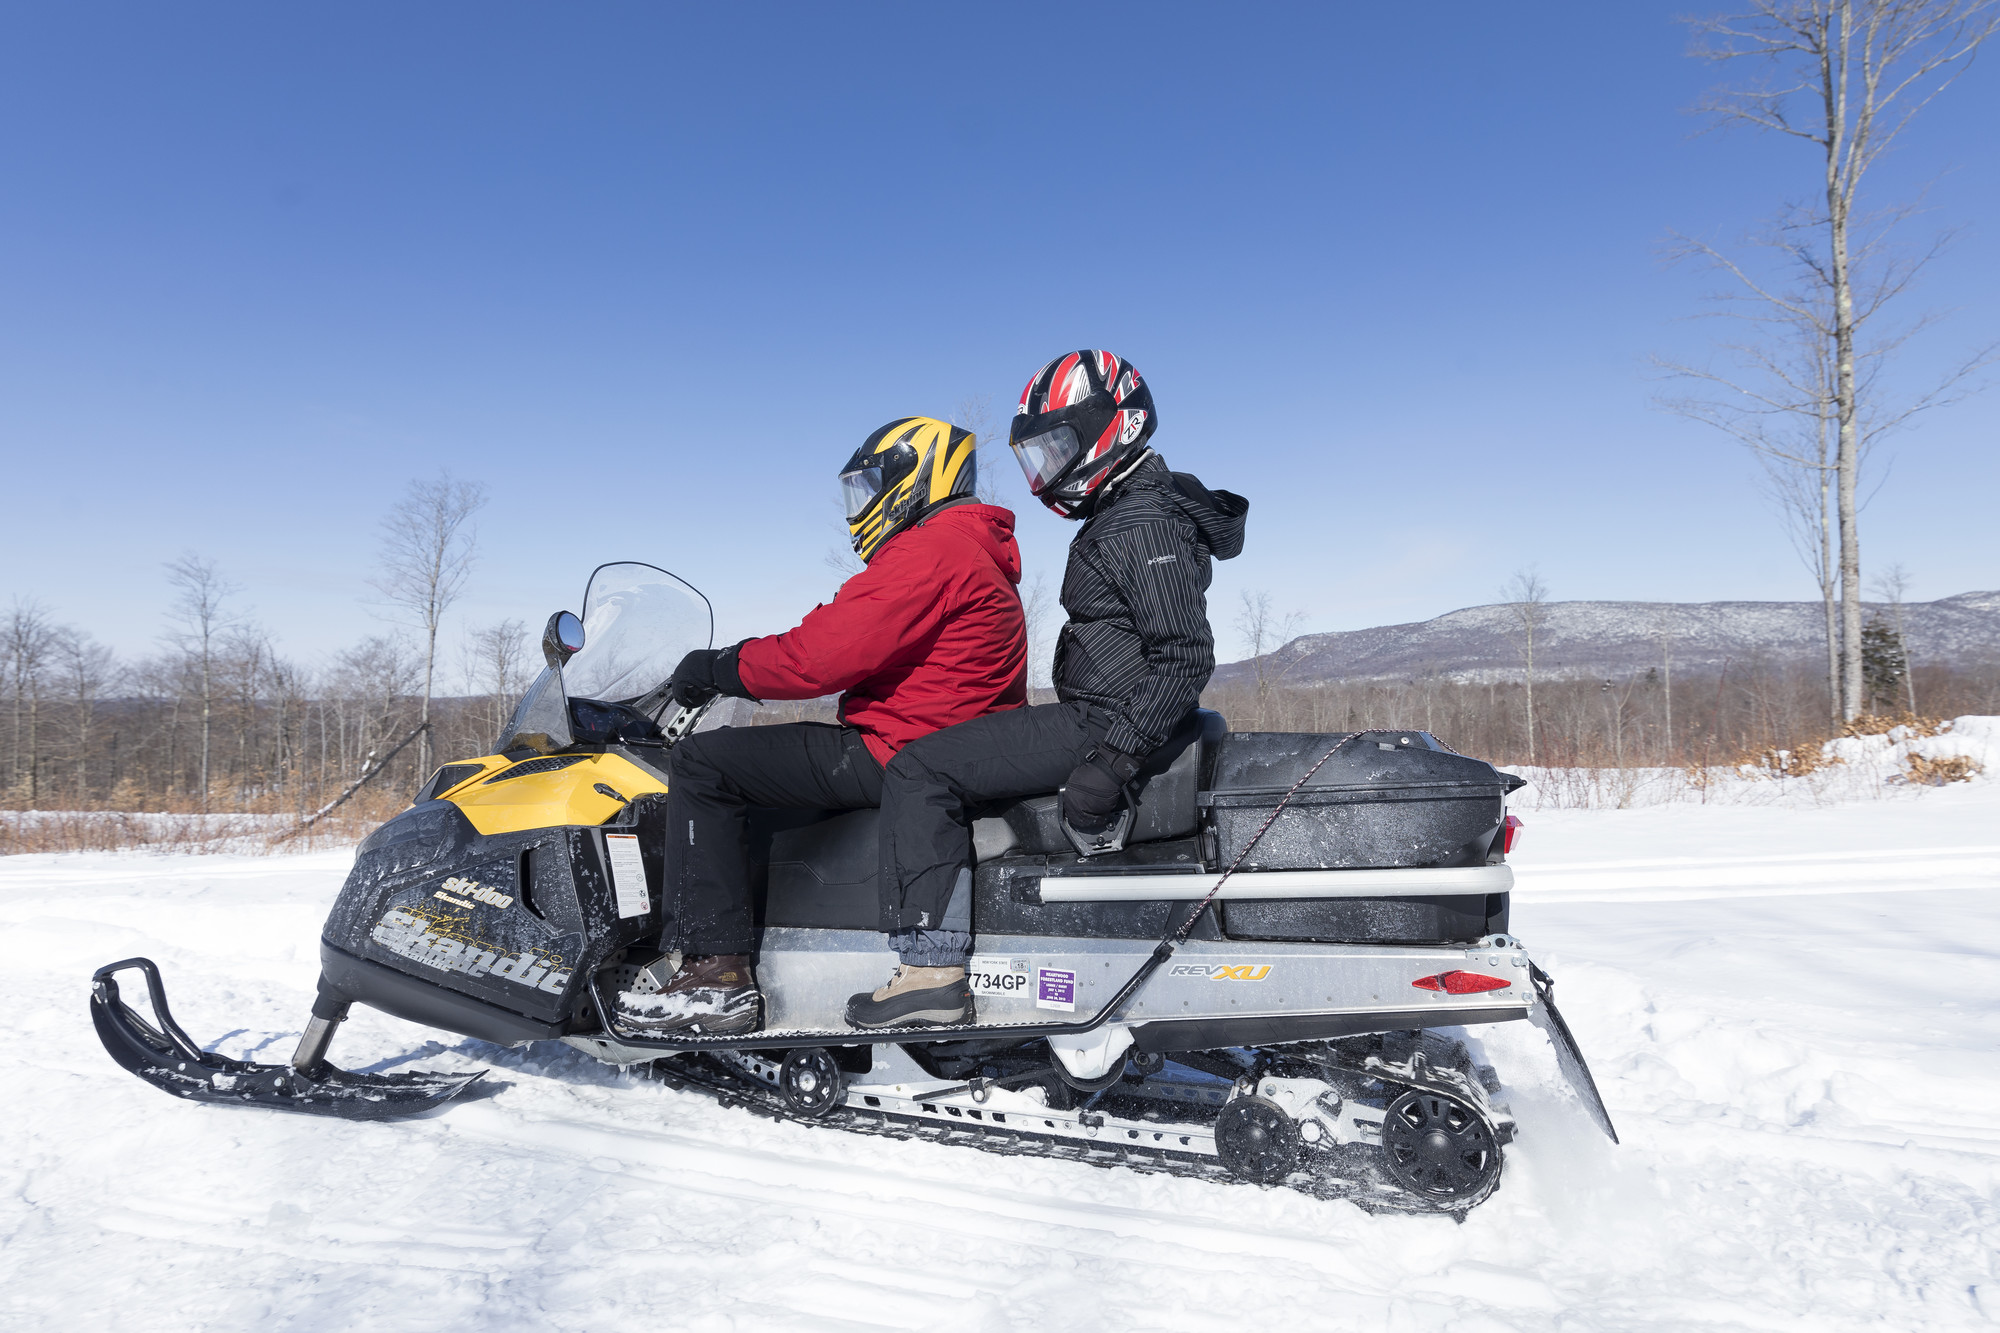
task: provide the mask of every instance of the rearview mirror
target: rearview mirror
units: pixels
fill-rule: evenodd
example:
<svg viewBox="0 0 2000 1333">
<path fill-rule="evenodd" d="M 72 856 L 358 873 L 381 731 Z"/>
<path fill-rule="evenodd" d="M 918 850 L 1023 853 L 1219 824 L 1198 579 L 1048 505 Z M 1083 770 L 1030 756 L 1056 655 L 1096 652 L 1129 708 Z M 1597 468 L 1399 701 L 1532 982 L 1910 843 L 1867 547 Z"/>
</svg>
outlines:
<svg viewBox="0 0 2000 1333">
<path fill-rule="evenodd" d="M 551 669 L 560 670 L 567 661 L 585 645 L 584 625 L 576 615 L 567 611 L 560 611 L 550 617 L 541 643 L 545 661 Z"/>
</svg>

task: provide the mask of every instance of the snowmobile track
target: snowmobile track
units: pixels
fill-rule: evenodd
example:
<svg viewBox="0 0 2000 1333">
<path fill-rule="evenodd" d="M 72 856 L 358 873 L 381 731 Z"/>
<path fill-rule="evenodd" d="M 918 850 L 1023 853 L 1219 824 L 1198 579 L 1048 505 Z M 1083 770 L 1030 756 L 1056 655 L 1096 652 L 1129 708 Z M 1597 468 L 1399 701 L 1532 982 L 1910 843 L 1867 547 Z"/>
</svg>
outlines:
<svg viewBox="0 0 2000 1333">
<path fill-rule="evenodd" d="M 704 1093 L 725 1109 L 741 1109 L 759 1117 L 864 1136 L 968 1148 L 1003 1156 L 1028 1157 L 1252 1188 L 1286 1188 L 1319 1200 L 1349 1202 L 1371 1214 L 1449 1216 L 1459 1223 L 1493 1191 L 1449 1209 L 1426 1204 L 1378 1177 L 1374 1167 L 1362 1165 L 1342 1174 L 1334 1169 L 1370 1150 L 1308 1152 L 1303 1166 L 1275 1185 L 1258 1186 L 1206 1156 L 1147 1146 L 1106 1143 L 1101 1149 L 1026 1130 L 974 1124 L 961 1126 L 924 1120 L 889 1112 L 873 1113 L 844 1107 L 817 1117 L 795 1113 L 775 1091 L 738 1072 L 716 1066 L 704 1056 L 654 1061 L 648 1072 L 674 1090 Z"/>
</svg>

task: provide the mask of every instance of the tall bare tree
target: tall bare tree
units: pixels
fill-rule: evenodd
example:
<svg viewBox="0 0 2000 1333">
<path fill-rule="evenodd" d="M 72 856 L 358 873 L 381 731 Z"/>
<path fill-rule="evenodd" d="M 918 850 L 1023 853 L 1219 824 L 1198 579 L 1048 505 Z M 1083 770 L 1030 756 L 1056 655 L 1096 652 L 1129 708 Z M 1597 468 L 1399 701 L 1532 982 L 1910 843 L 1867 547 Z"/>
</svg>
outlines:
<svg viewBox="0 0 2000 1333">
<path fill-rule="evenodd" d="M 234 624 L 223 610 L 226 599 L 238 589 L 220 577 L 216 564 L 190 551 L 166 566 L 170 583 L 176 590 L 176 598 L 168 617 L 177 627 L 176 639 L 189 664 L 196 670 L 201 702 L 199 770 L 200 807 L 204 813 L 208 811 L 214 693 L 215 659 L 218 638 Z"/>
<path fill-rule="evenodd" d="M 1993 355 L 1990 347 L 1948 370 L 1931 389 L 1899 403 L 1888 402 L 1878 376 L 1883 362 L 1928 321 L 1918 319 L 1899 328 L 1877 327 L 1889 303 L 1905 293 L 1944 238 L 1915 256 L 1889 247 L 1890 231 L 1915 211 L 1911 204 L 1869 211 L 1862 198 L 1862 182 L 1920 111 L 1958 76 L 2000 23 L 2000 0 L 1751 0 L 1745 11 L 1695 22 L 1698 57 L 1756 71 L 1746 82 L 1713 91 L 1700 107 L 1717 122 L 1775 132 L 1810 146 L 1818 165 L 1813 204 L 1790 206 L 1763 239 L 1783 258 L 1775 273 L 1702 242 L 1687 242 L 1686 250 L 1714 263 L 1733 279 L 1760 336 L 1739 348 L 1743 374 L 1693 372 L 1726 390 L 1709 417 L 1782 466 L 1833 477 L 1840 590 L 1839 697 L 1843 718 L 1862 710 L 1861 581 L 1858 518 L 1861 471 L 1867 446 L 1920 411 L 1948 402 Z M 1797 446 L 1802 424 L 1808 440 L 1831 434 L 1831 456 Z"/>
<path fill-rule="evenodd" d="M 1516 573 L 1501 590 L 1512 617 L 1511 636 L 1523 661 L 1525 673 L 1525 704 L 1528 763 L 1533 764 L 1536 758 L 1535 665 L 1537 641 L 1547 615 L 1547 588 L 1537 572 L 1530 569 Z"/>
<path fill-rule="evenodd" d="M 433 764 L 433 744 L 430 726 L 439 630 L 444 616 L 461 594 L 476 556 L 476 533 L 469 521 L 486 500 L 486 487 L 441 473 L 436 479 L 417 479 L 382 523 L 381 574 L 370 583 L 395 608 L 407 615 L 423 637 L 423 681 L 419 722 L 425 728 L 420 739 L 419 770 L 428 774 Z"/>
</svg>

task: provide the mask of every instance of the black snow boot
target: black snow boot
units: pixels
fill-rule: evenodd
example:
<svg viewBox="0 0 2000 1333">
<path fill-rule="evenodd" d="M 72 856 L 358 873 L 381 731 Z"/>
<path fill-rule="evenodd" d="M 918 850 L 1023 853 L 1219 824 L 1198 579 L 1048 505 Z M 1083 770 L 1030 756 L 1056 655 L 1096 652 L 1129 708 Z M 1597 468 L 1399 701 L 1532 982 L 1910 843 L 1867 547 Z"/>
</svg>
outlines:
<svg viewBox="0 0 2000 1333">
<path fill-rule="evenodd" d="M 670 979 L 656 991 L 629 990 L 621 993 L 616 1005 L 616 1026 L 638 1034 L 652 1036 L 683 1032 L 702 1035 L 733 1035 L 753 1031 L 759 1026 L 762 998 L 746 955 L 712 955 L 686 958 Z"/>
<path fill-rule="evenodd" d="M 851 1027 L 864 1028 L 959 1025 L 976 1022 L 973 999 L 964 966 L 922 967 L 899 965 L 887 985 L 872 992 L 853 995 L 847 1005 L 846 1017 Z"/>
</svg>

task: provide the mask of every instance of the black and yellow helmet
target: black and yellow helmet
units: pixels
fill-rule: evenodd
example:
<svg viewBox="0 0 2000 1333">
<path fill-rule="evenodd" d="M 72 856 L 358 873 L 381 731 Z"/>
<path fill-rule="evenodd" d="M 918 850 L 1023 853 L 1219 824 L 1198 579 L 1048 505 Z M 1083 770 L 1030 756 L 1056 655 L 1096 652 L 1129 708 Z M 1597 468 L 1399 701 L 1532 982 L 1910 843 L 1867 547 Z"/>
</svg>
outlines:
<svg viewBox="0 0 2000 1333">
<path fill-rule="evenodd" d="M 842 469 L 841 480 L 852 546 L 865 562 L 892 536 L 946 506 L 971 498 L 974 494 L 976 438 L 969 432 L 943 421 L 924 417 L 905 417 L 891 422 L 872 433 Z"/>
</svg>

